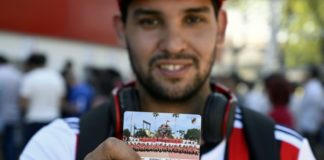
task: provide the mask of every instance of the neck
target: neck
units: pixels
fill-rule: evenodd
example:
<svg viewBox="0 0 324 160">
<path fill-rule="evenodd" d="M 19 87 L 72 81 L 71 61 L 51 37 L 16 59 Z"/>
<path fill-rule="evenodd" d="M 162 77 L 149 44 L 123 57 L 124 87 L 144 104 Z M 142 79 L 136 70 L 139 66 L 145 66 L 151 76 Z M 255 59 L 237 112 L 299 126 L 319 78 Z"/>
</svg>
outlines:
<svg viewBox="0 0 324 160">
<path fill-rule="evenodd" d="M 173 113 L 177 113 L 198 114 L 202 114 L 204 109 L 205 103 L 207 99 L 209 94 L 211 93 L 211 89 L 209 84 L 208 80 L 202 87 L 192 98 L 185 101 L 179 102 L 164 102 L 156 100 L 157 99 L 153 97 L 148 93 L 146 91 L 139 83 L 136 88 L 138 88 L 141 105 L 141 111 L 150 112 L 158 112 Z"/>
</svg>

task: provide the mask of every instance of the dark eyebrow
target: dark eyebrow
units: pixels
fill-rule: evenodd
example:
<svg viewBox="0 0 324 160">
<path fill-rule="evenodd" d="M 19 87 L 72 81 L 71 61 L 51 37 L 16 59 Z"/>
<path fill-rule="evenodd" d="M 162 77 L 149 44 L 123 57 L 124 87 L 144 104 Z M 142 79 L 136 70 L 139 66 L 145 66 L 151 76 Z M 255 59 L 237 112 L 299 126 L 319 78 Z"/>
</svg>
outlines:
<svg viewBox="0 0 324 160">
<path fill-rule="evenodd" d="M 205 6 L 201 7 L 193 8 L 185 9 L 184 12 L 187 13 L 209 13 L 210 12 L 210 8 L 209 8 Z"/>
<path fill-rule="evenodd" d="M 155 16 L 160 15 L 162 14 L 158 11 L 149 9 L 138 9 L 134 11 L 133 17 L 137 17 L 142 15 L 146 15 Z"/>
</svg>

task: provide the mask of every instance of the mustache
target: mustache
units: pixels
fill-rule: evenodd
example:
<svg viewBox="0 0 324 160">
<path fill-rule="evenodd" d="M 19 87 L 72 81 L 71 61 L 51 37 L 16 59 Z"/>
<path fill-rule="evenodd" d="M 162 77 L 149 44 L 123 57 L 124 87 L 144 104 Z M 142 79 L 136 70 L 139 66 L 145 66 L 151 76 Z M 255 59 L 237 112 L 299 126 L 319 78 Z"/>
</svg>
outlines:
<svg viewBox="0 0 324 160">
<path fill-rule="evenodd" d="M 195 56 L 191 54 L 183 53 L 177 53 L 177 54 L 166 52 L 164 52 L 160 54 L 157 54 L 150 59 L 149 62 L 149 66 L 153 66 L 154 64 L 155 63 L 160 60 L 192 60 L 194 65 L 197 66 L 198 66 L 198 58 Z"/>
</svg>

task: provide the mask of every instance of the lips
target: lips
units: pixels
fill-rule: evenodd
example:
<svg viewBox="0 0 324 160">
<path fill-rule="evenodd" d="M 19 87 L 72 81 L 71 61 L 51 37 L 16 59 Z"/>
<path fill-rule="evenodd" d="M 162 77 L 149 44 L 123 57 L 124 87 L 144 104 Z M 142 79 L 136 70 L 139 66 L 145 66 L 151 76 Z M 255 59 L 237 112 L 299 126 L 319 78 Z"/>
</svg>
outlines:
<svg viewBox="0 0 324 160">
<path fill-rule="evenodd" d="M 186 65 L 178 64 L 163 64 L 159 66 L 160 69 L 168 71 L 178 71 L 184 68 L 185 66 Z"/>
<path fill-rule="evenodd" d="M 166 78 L 180 78 L 185 76 L 189 71 L 192 66 L 192 61 L 190 60 L 160 60 L 155 65 L 160 75 L 161 75 Z"/>
</svg>

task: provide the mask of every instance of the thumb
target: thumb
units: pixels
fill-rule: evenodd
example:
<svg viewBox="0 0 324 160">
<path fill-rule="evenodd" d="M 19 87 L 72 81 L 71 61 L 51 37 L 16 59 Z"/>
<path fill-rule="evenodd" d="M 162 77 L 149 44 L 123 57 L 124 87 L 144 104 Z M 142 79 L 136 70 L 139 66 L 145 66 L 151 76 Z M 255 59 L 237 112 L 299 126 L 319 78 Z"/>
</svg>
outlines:
<svg viewBox="0 0 324 160">
<path fill-rule="evenodd" d="M 85 159 L 86 160 L 138 160 L 142 159 L 140 157 L 135 151 L 122 141 L 116 138 L 112 137 L 107 139 L 102 143 L 93 151 L 88 154 Z"/>
</svg>

